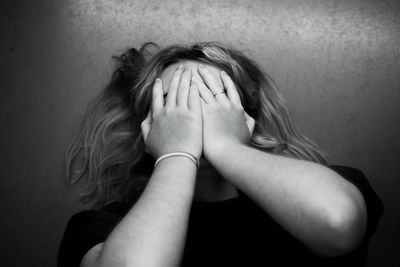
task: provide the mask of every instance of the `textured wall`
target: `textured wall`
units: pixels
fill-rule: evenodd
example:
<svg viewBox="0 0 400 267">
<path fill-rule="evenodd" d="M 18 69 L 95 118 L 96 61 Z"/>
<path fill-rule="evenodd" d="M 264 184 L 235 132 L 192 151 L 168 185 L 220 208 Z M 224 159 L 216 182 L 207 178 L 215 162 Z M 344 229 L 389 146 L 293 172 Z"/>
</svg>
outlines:
<svg viewBox="0 0 400 267">
<path fill-rule="evenodd" d="M 400 76 L 400 1 L 374 1 L 370 0 L 328 1 L 291 0 L 277 1 L 227 1 L 165 1 L 161 0 L 121 1 L 59 1 L 42 0 L 22 1 L 2 0 L 0 4 L 1 54 L 1 103 L 0 121 L 2 126 L 0 142 L 1 154 L 0 206 L 3 213 L 0 223 L 1 235 L 0 247 L 2 266 L 54 266 L 58 246 L 68 218 L 76 211 L 77 191 L 65 189 L 63 179 L 63 153 L 87 104 L 103 87 L 110 75 L 113 66 L 110 56 L 118 53 L 131 46 L 137 47 L 145 41 L 154 41 L 161 45 L 212 40 L 228 43 L 245 52 L 274 77 L 286 97 L 292 113 L 300 128 L 326 150 L 334 163 L 354 166 L 363 170 L 385 203 L 385 214 L 370 247 L 369 266 L 400 266 L 395 244 L 400 242 L 398 207 L 400 182 L 397 175 L 400 158 Z"/>
</svg>

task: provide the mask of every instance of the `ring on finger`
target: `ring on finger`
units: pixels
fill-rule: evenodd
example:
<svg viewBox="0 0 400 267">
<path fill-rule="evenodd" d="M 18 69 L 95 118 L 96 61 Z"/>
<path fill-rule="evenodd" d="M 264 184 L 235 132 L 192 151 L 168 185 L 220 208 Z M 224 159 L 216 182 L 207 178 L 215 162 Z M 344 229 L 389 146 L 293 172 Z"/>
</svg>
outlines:
<svg viewBox="0 0 400 267">
<path fill-rule="evenodd" d="M 226 91 L 222 90 L 220 91 L 219 91 L 213 94 L 214 96 L 215 97 L 220 94 L 224 94 L 225 92 Z"/>
</svg>

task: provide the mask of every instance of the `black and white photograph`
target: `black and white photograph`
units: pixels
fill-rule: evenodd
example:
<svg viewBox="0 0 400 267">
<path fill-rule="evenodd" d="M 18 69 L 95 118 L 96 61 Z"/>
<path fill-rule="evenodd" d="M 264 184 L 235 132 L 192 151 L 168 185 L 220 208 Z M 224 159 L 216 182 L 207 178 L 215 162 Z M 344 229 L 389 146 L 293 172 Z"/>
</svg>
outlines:
<svg viewBox="0 0 400 267">
<path fill-rule="evenodd" d="M 370 267 L 400 267 L 397 245 L 400 241 L 400 170 L 400 0 L 203 0 L 0 0 L 1 53 L 1 152 L 0 206 L 3 214 L 0 223 L 0 265 L 6 267 L 251 267 L 267 266 Z"/>
</svg>

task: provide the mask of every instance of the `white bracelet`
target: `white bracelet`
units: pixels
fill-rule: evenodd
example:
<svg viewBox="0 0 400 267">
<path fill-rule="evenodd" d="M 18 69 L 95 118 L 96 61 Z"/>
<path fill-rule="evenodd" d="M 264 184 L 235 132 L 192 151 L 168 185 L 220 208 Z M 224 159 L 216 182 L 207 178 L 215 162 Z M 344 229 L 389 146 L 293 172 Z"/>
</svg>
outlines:
<svg viewBox="0 0 400 267">
<path fill-rule="evenodd" d="M 161 156 L 157 159 L 154 165 L 155 168 L 159 162 L 164 159 L 169 157 L 178 156 L 183 156 L 188 158 L 195 164 L 198 169 L 199 167 L 199 160 L 195 157 L 189 153 L 185 152 L 171 152 L 173 153 L 168 153 Z"/>
</svg>

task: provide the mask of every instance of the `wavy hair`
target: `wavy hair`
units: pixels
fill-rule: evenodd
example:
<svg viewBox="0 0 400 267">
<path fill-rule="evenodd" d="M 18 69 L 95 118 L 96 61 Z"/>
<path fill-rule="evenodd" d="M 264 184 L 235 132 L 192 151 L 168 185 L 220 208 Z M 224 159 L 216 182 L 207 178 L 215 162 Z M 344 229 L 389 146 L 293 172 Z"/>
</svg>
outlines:
<svg viewBox="0 0 400 267">
<path fill-rule="evenodd" d="M 67 182 L 69 186 L 80 184 L 80 201 L 84 206 L 95 209 L 116 201 L 123 201 L 130 203 L 136 201 L 145 187 L 153 170 L 154 159 L 143 151 L 145 147 L 140 125 L 145 118 L 150 107 L 152 86 L 156 78 L 170 65 L 185 60 L 193 60 L 213 65 L 227 73 L 234 81 L 246 112 L 255 119 L 256 123 L 250 146 L 266 152 L 310 161 L 326 165 L 327 158 L 317 145 L 301 133 L 291 120 L 286 104 L 271 77 L 260 69 L 257 64 L 238 51 L 215 42 L 202 42 L 189 46 L 173 45 L 160 50 L 155 43 L 146 43 L 138 50 L 131 48 L 120 56 L 114 57 L 117 61 L 117 66 L 108 85 L 89 105 L 83 118 L 77 135 L 66 151 L 65 160 Z"/>
</svg>

